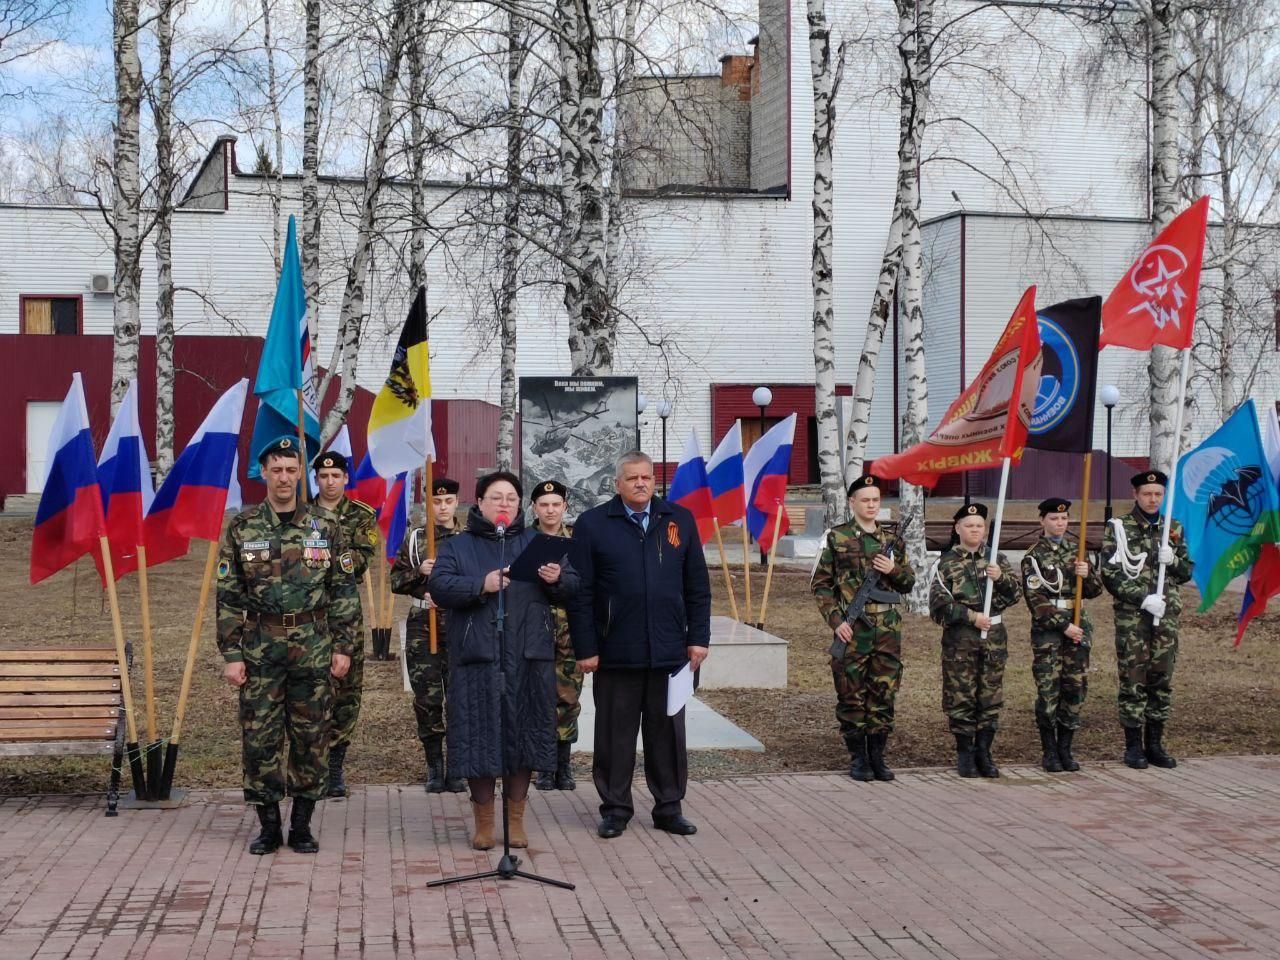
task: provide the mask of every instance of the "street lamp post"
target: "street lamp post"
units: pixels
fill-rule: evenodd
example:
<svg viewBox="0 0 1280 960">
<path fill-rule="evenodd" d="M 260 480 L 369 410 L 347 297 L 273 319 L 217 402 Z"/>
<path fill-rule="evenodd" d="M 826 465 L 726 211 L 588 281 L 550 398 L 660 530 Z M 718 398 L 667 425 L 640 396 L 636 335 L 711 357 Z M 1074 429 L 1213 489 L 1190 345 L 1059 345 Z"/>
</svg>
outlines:
<svg viewBox="0 0 1280 960">
<path fill-rule="evenodd" d="M 1113 409 L 1120 399 L 1120 392 L 1116 386 L 1108 384 L 1103 386 L 1098 393 L 1106 409 L 1106 452 L 1107 456 L 1106 469 L 1106 499 L 1104 515 L 1105 521 L 1109 522 L 1112 517 L 1112 421 Z"/>
<path fill-rule="evenodd" d="M 766 409 L 772 401 L 774 395 L 768 386 L 759 386 L 753 391 L 752 401 L 759 409 L 759 434 L 757 442 L 765 435 L 765 417 Z M 760 546 L 760 561 L 762 566 L 766 564 L 767 560 L 763 546 Z"/>
<path fill-rule="evenodd" d="M 661 452 L 662 456 L 662 497 L 666 499 L 668 488 L 667 447 L 667 421 L 672 412 L 673 406 L 670 401 L 663 399 L 658 403 L 658 414 L 662 422 Z"/>
</svg>

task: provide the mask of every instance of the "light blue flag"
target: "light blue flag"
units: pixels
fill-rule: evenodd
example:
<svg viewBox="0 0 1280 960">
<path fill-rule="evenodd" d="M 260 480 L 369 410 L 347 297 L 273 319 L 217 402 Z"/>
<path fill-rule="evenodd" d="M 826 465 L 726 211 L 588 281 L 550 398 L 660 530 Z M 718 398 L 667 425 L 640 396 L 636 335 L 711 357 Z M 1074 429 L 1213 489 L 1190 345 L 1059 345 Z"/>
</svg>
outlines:
<svg viewBox="0 0 1280 960">
<path fill-rule="evenodd" d="M 298 391 L 303 389 L 304 405 L 304 428 L 307 440 L 306 463 L 320 452 L 318 409 L 314 396 L 313 372 L 303 279 L 297 245 L 295 217 L 290 215 L 282 266 L 272 313 L 254 387 L 259 402 L 250 450 L 249 477 L 259 478 L 260 470 L 257 460 L 261 450 L 283 436 L 297 437 Z"/>
<path fill-rule="evenodd" d="M 1183 524 L 1194 569 L 1193 576 L 1202 596 L 1200 611 L 1208 609 L 1234 577 L 1245 574 L 1257 559 L 1262 543 L 1274 542 L 1280 532 L 1280 495 L 1263 447 L 1254 403 L 1250 398 L 1207 439 L 1180 459 L 1172 515 Z"/>
</svg>

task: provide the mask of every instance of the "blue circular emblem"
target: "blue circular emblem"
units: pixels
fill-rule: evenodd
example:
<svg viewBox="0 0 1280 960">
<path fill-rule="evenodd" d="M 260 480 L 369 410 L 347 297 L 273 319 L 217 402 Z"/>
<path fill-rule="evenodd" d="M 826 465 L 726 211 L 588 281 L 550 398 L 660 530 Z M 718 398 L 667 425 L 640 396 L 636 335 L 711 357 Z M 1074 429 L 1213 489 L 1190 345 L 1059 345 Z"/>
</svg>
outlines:
<svg viewBox="0 0 1280 960">
<path fill-rule="evenodd" d="M 1058 426 L 1071 414 L 1080 392 L 1081 364 L 1073 342 L 1057 322 L 1042 314 L 1037 316 L 1042 347 L 1042 370 L 1029 429 L 1031 435 L 1045 434 Z"/>
</svg>

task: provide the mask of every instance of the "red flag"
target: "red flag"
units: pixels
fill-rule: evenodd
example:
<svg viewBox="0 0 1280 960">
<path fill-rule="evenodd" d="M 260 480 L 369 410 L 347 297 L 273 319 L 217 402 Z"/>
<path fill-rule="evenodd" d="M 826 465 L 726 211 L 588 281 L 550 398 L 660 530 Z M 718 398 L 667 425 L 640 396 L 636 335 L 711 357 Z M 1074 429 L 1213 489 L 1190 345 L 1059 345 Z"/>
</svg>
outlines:
<svg viewBox="0 0 1280 960">
<path fill-rule="evenodd" d="M 1202 197 L 1170 223 L 1151 243 L 1121 279 L 1103 305 L 1100 347 L 1117 346 L 1138 350 L 1149 350 L 1157 344 L 1184 350 L 1191 346 L 1207 225 L 1209 197 Z"/>
<path fill-rule="evenodd" d="M 1280 593 L 1280 545 L 1268 543 L 1263 545 L 1258 558 L 1251 569 L 1238 619 L 1237 631 L 1235 645 L 1239 646 L 1248 625 L 1254 618 L 1265 612 L 1270 598 Z"/>
<path fill-rule="evenodd" d="M 1036 287 L 1028 287 L 983 369 L 950 407 L 929 439 L 898 454 L 879 458 L 872 464 L 872 473 L 884 479 L 900 478 L 917 485 L 933 488 L 942 474 L 997 467 L 1006 456 L 1018 462 L 1023 452 L 1040 379 L 1040 340 L 1034 300 Z"/>
</svg>

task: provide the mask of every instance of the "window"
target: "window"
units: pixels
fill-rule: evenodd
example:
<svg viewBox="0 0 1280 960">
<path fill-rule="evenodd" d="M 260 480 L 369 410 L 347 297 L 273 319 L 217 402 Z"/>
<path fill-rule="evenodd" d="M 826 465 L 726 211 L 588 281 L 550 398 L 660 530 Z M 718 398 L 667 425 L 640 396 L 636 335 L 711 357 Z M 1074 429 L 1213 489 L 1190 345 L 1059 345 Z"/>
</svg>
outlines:
<svg viewBox="0 0 1280 960">
<path fill-rule="evenodd" d="M 78 296 L 24 296 L 20 296 L 21 332 L 28 334 L 49 335 L 78 335 L 81 331 L 82 298 Z"/>
</svg>

